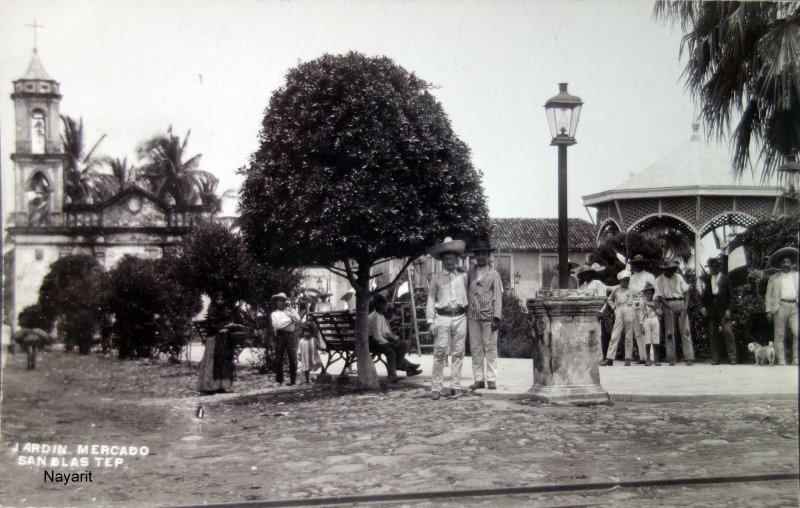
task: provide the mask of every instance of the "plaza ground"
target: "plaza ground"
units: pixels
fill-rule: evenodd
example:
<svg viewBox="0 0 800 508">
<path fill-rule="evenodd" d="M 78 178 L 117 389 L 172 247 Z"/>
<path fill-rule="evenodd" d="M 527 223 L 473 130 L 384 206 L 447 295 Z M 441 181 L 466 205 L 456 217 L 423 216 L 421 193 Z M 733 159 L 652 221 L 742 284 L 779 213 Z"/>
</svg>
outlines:
<svg viewBox="0 0 800 508">
<path fill-rule="evenodd" d="M 281 386 L 241 365 L 235 393 L 200 397 L 195 393 L 196 365 L 143 361 L 122 362 L 100 355 L 85 357 L 56 351 L 42 354 L 37 371 L 26 371 L 24 354 L 6 358 L 3 380 L 0 504 L 8 506 L 156 506 L 254 500 L 471 489 L 794 472 L 798 470 L 797 409 L 797 369 L 792 367 L 718 366 L 602 367 L 601 380 L 615 401 L 613 406 L 578 407 L 538 404 L 523 397 L 532 380 L 530 360 L 502 360 L 498 390 L 433 401 L 427 398 L 424 377 L 385 386 L 382 392 L 359 394 L 347 386 L 319 385 Z M 681 505 L 798 505 L 798 482 L 793 480 L 745 484 L 657 487 L 490 498 L 442 499 L 427 504 L 452 506 L 597 504 L 635 506 L 658 504 Z M 127 457 L 121 467 L 92 468 L 94 482 L 66 486 L 43 482 L 42 467 L 18 465 L 13 443 L 95 444 L 148 446 L 148 457 Z M 469 363 L 465 362 L 463 385 L 472 381 Z M 423 370 L 429 374 L 430 357 L 422 356 Z M 195 417 L 198 405 L 204 405 L 205 418 Z M 195 345 L 192 358 L 202 353 Z"/>
</svg>

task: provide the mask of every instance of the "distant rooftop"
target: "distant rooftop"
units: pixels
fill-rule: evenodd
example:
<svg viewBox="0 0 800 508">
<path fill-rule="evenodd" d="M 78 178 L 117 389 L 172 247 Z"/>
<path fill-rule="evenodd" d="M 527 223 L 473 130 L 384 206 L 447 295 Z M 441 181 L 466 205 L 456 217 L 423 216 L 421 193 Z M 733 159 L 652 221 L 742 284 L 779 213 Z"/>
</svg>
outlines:
<svg viewBox="0 0 800 508">
<path fill-rule="evenodd" d="M 491 220 L 493 228 L 492 240 L 498 251 L 539 252 L 556 252 L 558 245 L 558 220 L 554 218 L 496 218 Z M 568 222 L 569 252 L 585 252 L 594 250 L 596 233 L 594 225 L 584 219 L 570 218 Z"/>
</svg>

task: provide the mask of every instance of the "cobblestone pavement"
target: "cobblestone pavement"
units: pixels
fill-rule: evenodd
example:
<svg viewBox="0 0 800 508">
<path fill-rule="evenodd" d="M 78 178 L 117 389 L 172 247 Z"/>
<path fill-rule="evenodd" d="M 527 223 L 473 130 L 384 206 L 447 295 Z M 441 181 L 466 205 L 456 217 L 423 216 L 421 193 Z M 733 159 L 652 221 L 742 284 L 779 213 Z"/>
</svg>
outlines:
<svg viewBox="0 0 800 508">
<path fill-rule="evenodd" d="M 264 377 L 242 371 L 234 394 L 197 397 L 193 391 L 197 368 L 148 362 L 122 362 L 100 356 L 82 357 L 57 352 L 44 354 L 37 371 L 26 371 L 24 357 L 10 358 L 3 377 L 2 438 L 3 453 L 0 462 L 0 481 L 0 502 L 8 506 L 146 506 L 249 500 L 507 487 L 530 485 L 788 472 L 798 470 L 797 407 L 793 400 L 749 398 L 738 400 L 651 403 L 624 402 L 609 406 L 575 408 L 505 400 L 488 400 L 475 395 L 431 401 L 422 389 L 397 386 L 382 392 L 359 394 L 345 387 L 310 385 L 279 387 Z M 797 504 L 797 482 L 769 482 L 750 485 L 624 489 L 616 489 L 601 495 L 585 493 L 507 497 L 508 505 L 628 504 L 660 502 L 678 505 L 716 505 L 737 492 L 770 505 Z M 123 467 L 94 469 L 94 482 L 67 486 L 43 482 L 43 468 L 15 465 L 14 442 L 62 443 L 70 446 L 85 443 L 149 446 L 150 456 L 127 459 Z M 492 497 L 436 501 L 452 506 L 498 504 Z M 199 420 L 194 414 L 199 403 L 205 407 L 205 417 Z"/>
</svg>

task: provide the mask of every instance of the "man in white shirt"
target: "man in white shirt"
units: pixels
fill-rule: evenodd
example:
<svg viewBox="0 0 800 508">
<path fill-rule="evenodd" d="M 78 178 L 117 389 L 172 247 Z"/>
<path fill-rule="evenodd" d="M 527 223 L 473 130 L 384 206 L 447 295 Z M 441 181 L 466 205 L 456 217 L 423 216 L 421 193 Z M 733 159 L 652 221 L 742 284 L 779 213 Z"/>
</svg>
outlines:
<svg viewBox="0 0 800 508">
<path fill-rule="evenodd" d="M 798 255 L 798 250 L 787 246 L 777 251 L 770 256 L 770 266 L 781 269 L 769 278 L 765 300 L 767 318 L 773 322 L 774 342 L 774 348 L 779 365 L 786 365 L 785 350 L 785 332 L 787 324 L 792 334 L 792 363 L 798 365 L 798 317 L 797 310 L 798 272 L 792 268 L 797 265 Z"/>
<path fill-rule="evenodd" d="M 274 365 L 277 383 L 282 384 L 284 380 L 283 357 L 288 350 L 290 373 L 290 385 L 296 384 L 297 364 L 298 359 L 297 350 L 297 344 L 294 331 L 302 320 L 296 310 L 288 305 L 290 300 L 285 293 L 279 293 L 271 297 L 271 302 L 277 309 L 271 313 L 271 321 L 275 335 L 275 356 Z"/>
<path fill-rule="evenodd" d="M 467 292 L 467 273 L 459 273 L 456 268 L 457 259 L 465 252 L 465 242 L 447 237 L 444 242 L 430 249 L 431 256 L 442 261 L 443 270 L 433 275 L 430 282 L 426 310 L 426 319 L 429 324 L 429 331 L 434 337 L 434 358 L 431 382 L 431 398 L 435 400 L 439 398 L 443 388 L 443 366 L 449 343 L 452 356 L 451 375 L 451 394 L 462 395 L 460 383 L 467 330 L 466 310 L 468 305 Z"/>
<path fill-rule="evenodd" d="M 617 274 L 617 278 L 620 284 L 613 289 L 607 300 L 608 305 L 614 312 L 615 318 L 611 338 L 605 359 L 601 361 L 600 366 L 611 366 L 615 357 L 619 341 L 624 329 L 625 339 L 624 347 L 625 355 L 624 362 L 625 366 L 630 366 L 632 354 L 634 331 L 633 326 L 636 317 L 633 306 L 633 294 L 629 287 L 631 272 L 624 270 Z"/>
<path fill-rule="evenodd" d="M 677 273 L 678 263 L 672 259 L 659 266 L 663 271 L 662 275 L 656 278 L 655 291 L 655 299 L 662 305 L 664 322 L 666 354 L 670 365 L 674 366 L 676 362 L 675 337 L 676 333 L 680 333 L 684 359 L 688 367 L 694 364 L 693 344 L 691 339 L 688 315 L 689 293 L 689 286 L 681 275 Z"/>
<path fill-rule="evenodd" d="M 408 378 L 422 373 L 415 368 L 420 366 L 410 363 L 405 357 L 407 350 L 407 345 L 396 335 L 391 330 L 386 315 L 388 308 L 388 303 L 382 295 L 378 294 L 373 299 L 374 310 L 369 315 L 369 349 L 371 353 L 384 355 L 386 359 L 387 373 L 390 380 L 398 381 L 397 370 L 405 370 Z"/>
</svg>

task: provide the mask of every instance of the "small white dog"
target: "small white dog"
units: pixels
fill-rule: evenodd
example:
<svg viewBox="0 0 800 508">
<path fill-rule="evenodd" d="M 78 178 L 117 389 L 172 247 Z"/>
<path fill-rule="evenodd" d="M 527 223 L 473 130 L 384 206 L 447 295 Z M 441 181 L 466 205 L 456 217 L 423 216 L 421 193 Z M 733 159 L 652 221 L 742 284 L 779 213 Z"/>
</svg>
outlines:
<svg viewBox="0 0 800 508">
<path fill-rule="evenodd" d="M 758 343 L 752 342 L 748 344 L 748 350 L 754 354 L 755 360 L 755 365 L 766 365 L 768 361 L 770 366 L 773 366 L 775 361 L 775 352 L 772 341 L 770 341 L 767 346 L 762 346 Z"/>
</svg>

